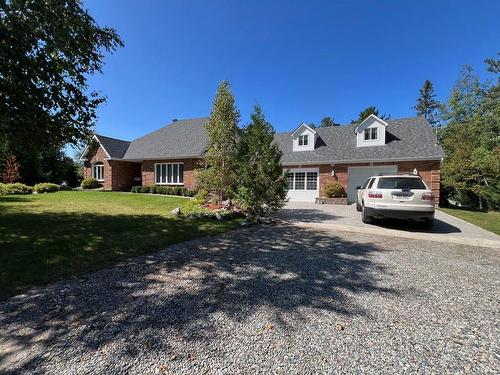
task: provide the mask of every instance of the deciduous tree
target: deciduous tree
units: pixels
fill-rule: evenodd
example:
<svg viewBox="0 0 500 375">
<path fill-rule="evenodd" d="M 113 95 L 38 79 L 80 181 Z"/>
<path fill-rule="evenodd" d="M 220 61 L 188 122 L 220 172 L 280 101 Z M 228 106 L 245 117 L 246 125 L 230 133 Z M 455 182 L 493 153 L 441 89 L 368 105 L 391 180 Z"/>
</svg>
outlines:
<svg viewBox="0 0 500 375">
<path fill-rule="evenodd" d="M 2 177 L 2 181 L 5 183 L 13 183 L 19 180 L 19 173 L 20 165 L 15 155 L 8 155 L 5 160 L 3 170 Z"/>
</svg>

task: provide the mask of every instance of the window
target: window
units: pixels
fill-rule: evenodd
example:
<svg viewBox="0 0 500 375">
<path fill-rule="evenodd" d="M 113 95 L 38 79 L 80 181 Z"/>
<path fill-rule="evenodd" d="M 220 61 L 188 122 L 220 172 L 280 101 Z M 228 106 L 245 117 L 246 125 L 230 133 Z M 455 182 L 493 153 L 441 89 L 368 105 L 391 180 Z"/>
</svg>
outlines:
<svg viewBox="0 0 500 375">
<path fill-rule="evenodd" d="M 364 130 L 364 139 L 367 140 L 377 140 L 378 138 L 378 128 L 369 128 Z"/>
<path fill-rule="evenodd" d="M 92 167 L 92 177 L 101 182 L 104 181 L 104 166 L 102 162 L 96 162 Z"/>
<path fill-rule="evenodd" d="M 308 144 L 308 135 L 299 135 L 298 142 L 299 146 L 307 146 Z"/>
<path fill-rule="evenodd" d="M 287 175 L 287 180 L 288 190 L 318 190 L 318 172 L 288 172 Z"/>
<path fill-rule="evenodd" d="M 370 179 L 369 183 L 368 183 L 367 187 L 369 190 L 372 186 L 375 180 L 375 178 L 371 178 L 373 179 Z"/>
<path fill-rule="evenodd" d="M 156 163 L 155 166 L 155 180 L 156 184 L 162 184 L 183 185 L 183 163 Z"/>
<path fill-rule="evenodd" d="M 384 189 L 394 189 L 411 190 L 409 189 L 416 190 L 425 190 L 426 188 L 424 184 L 421 179 L 417 178 L 393 177 L 395 178 L 380 178 L 377 184 L 377 188 Z"/>
<path fill-rule="evenodd" d="M 307 180 L 306 189 L 309 190 L 317 190 L 317 183 L 318 173 L 316 172 L 307 172 Z"/>
<path fill-rule="evenodd" d="M 364 184 L 363 184 L 361 188 L 364 189 L 365 189 L 370 181 L 370 179 L 367 179 Z"/>
</svg>

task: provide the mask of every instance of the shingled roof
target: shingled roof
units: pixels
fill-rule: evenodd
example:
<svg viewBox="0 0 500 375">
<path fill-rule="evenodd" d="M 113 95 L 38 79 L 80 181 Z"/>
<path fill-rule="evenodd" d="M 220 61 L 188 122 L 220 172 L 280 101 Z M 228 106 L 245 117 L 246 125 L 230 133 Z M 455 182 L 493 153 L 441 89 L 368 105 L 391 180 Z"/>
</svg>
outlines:
<svg viewBox="0 0 500 375">
<path fill-rule="evenodd" d="M 356 147 L 355 124 L 325 128 L 315 128 L 318 135 L 315 150 L 294 152 L 292 148 L 292 139 L 291 132 L 283 132 L 275 134 L 275 141 L 283 153 L 282 161 L 283 165 L 292 164 L 330 163 L 394 160 L 429 159 L 439 159 L 444 157 L 444 153 L 427 121 L 421 116 L 401 119 L 389 120 L 386 130 L 386 144 L 382 146 Z M 196 118 L 187 120 L 178 120 L 151 133 L 130 142 L 123 141 L 107 137 L 97 136 L 99 140 L 112 158 L 121 158 L 125 160 L 134 160 L 172 158 L 193 158 L 202 157 L 207 145 L 207 138 L 205 128 L 209 118 Z"/>
</svg>

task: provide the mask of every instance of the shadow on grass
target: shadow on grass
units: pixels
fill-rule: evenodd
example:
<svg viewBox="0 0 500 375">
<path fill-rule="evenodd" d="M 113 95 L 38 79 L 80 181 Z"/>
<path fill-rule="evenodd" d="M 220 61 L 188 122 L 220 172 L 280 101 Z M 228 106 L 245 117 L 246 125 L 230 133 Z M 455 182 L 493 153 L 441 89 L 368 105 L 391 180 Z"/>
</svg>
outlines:
<svg viewBox="0 0 500 375">
<path fill-rule="evenodd" d="M 0 360 L 19 371 L 38 368 L 43 364 L 44 358 L 36 354 L 49 350 L 65 359 L 65 348 L 71 344 L 71 354 L 102 350 L 109 342 L 120 343 L 122 351 L 118 355 L 132 358 L 151 350 L 169 352 L 171 340 L 201 340 L 208 343 L 218 334 L 218 323 L 212 319 L 218 314 L 224 314 L 235 322 L 241 322 L 262 309 L 266 310 L 274 324 L 292 329 L 296 320 L 308 320 L 304 309 L 331 311 L 341 315 L 368 315 L 363 307 L 353 302 L 353 294 L 373 293 L 397 295 L 395 291 L 378 285 L 380 276 L 388 271 L 372 259 L 375 252 L 383 251 L 372 244 L 352 243 L 320 231 L 311 231 L 284 224 L 273 227 L 260 226 L 234 231 L 224 236 L 198 239 L 174 246 L 165 251 L 137 258 L 121 265 L 10 299 L 0 305 L 0 325 L 6 329 L 0 334 Z M 81 226 L 100 225 L 108 229 L 94 228 L 91 238 L 82 241 L 94 251 L 112 246 L 112 241 L 106 240 L 105 231 L 123 229 L 123 243 L 139 245 L 161 235 L 164 223 L 154 219 L 138 222 L 132 233 L 126 233 L 124 224 L 137 221 L 135 217 L 119 217 L 111 219 L 104 216 L 99 218 L 74 218 L 82 221 Z M 75 240 L 70 229 L 63 236 L 68 236 L 67 244 Z M 191 231 L 178 223 L 176 229 L 184 233 Z M 105 360 L 113 361 L 112 355 Z M 52 242 L 48 234 L 45 239 Z M 135 235 L 142 236 L 134 240 Z"/>
</svg>

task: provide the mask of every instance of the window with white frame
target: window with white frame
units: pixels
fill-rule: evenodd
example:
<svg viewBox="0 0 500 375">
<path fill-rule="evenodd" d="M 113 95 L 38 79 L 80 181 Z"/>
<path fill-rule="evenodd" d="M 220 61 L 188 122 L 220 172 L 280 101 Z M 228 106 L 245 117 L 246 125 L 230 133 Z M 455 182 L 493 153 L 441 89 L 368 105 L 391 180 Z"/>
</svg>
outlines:
<svg viewBox="0 0 500 375">
<path fill-rule="evenodd" d="M 92 177 L 101 182 L 104 181 L 104 166 L 102 162 L 96 162 L 98 163 L 94 163 L 92 167 Z"/>
<path fill-rule="evenodd" d="M 288 172 L 287 175 L 288 190 L 318 190 L 318 172 Z"/>
<path fill-rule="evenodd" d="M 299 135 L 298 140 L 298 145 L 301 146 L 307 146 L 308 144 L 308 136 L 307 134 L 305 135 Z"/>
<path fill-rule="evenodd" d="M 364 140 L 377 140 L 378 138 L 378 128 L 369 128 L 364 130 Z"/>
<path fill-rule="evenodd" d="M 156 163 L 155 166 L 155 183 L 158 185 L 183 185 L 183 163 Z"/>
</svg>

